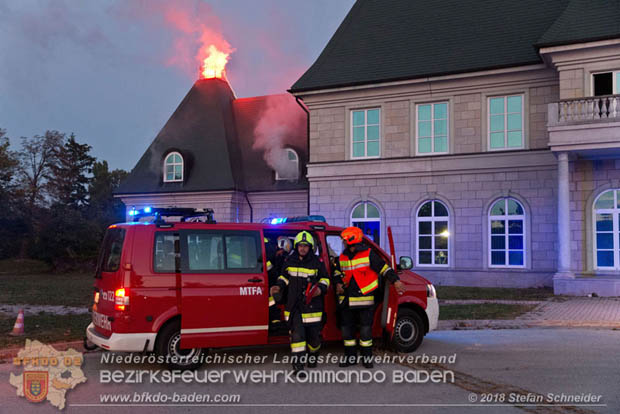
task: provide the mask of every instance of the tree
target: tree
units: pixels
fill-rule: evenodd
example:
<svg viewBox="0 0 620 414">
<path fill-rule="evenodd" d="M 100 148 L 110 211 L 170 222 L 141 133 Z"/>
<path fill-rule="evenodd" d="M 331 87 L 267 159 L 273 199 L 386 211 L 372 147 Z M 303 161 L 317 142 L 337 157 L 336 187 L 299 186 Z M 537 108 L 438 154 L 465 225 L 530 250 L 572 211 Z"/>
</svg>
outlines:
<svg viewBox="0 0 620 414">
<path fill-rule="evenodd" d="M 4 129 L 0 129 L 0 203 L 5 203 L 9 195 L 13 185 L 13 178 L 18 162 L 14 153 L 9 150 L 10 143 L 8 138 Z"/>
<path fill-rule="evenodd" d="M 2 213 L 0 216 L 0 249 L 0 259 L 8 258 L 16 255 L 19 251 L 20 246 L 26 230 L 22 219 L 19 213 L 20 209 L 17 203 L 15 180 L 14 179 L 18 163 L 15 153 L 9 150 L 10 143 L 5 130 L 0 129 L 0 210 Z"/>
<path fill-rule="evenodd" d="M 46 188 L 52 165 L 55 161 L 54 150 L 63 142 L 65 135 L 55 131 L 47 131 L 44 136 L 37 135 L 30 139 L 22 136 L 22 149 L 16 154 L 19 162 L 17 169 L 17 178 L 19 186 L 19 193 L 20 199 L 16 201 L 21 205 L 21 219 L 24 223 L 25 233 L 22 239 L 19 254 L 19 258 L 27 258 L 29 245 L 35 240 L 38 230 L 38 218 L 37 209 L 42 207 L 46 204 Z"/>
<path fill-rule="evenodd" d="M 49 192 L 53 202 L 65 206 L 76 208 L 87 205 L 88 201 L 88 185 L 90 180 L 88 175 L 91 174 L 95 158 L 89 155 L 89 153 L 92 147 L 87 144 L 80 144 L 76 141 L 74 133 L 70 135 L 69 139 L 56 143 L 52 151 L 53 161 L 50 165 L 48 180 L 48 184 Z"/>
<path fill-rule="evenodd" d="M 57 131 L 47 131 L 44 136 L 35 135 L 32 139 L 22 137 L 22 148 L 17 154 L 19 162 L 18 169 L 18 178 L 25 197 L 27 208 L 31 213 L 37 203 L 45 201 L 47 183 L 51 172 L 51 168 L 55 161 L 55 157 L 56 149 L 61 146 L 65 136 Z"/>
<path fill-rule="evenodd" d="M 124 207 L 123 203 L 113 197 L 113 192 L 119 186 L 121 181 L 129 174 L 125 171 L 120 169 L 110 171 L 106 160 L 101 162 L 95 162 L 93 169 L 93 175 L 89 187 L 90 212 L 89 216 L 96 218 L 105 227 L 111 223 L 123 220 L 125 216 Z"/>
</svg>

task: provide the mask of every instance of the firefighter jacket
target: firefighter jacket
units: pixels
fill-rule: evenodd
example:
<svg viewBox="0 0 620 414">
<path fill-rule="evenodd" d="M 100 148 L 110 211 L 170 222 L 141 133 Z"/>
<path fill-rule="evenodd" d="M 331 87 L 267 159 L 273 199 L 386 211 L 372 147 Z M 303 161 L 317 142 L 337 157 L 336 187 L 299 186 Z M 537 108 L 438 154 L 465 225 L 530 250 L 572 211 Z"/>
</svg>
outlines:
<svg viewBox="0 0 620 414">
<path fill-rule="evenodd" d="M 287 255 L 283 249 L 278 249 L 271 255 L 268 254 L 268 260 L 266 264 L 267 272 L 268 272 L 269 286 L 275 285 L 278 278 L 281 273 L 282 266 Z"/>
<path fill-rule="evenodd" d="M 374 294 L 379 285 L 379 276 L 385 276 L 392 284 L 400 279 L 395 271 L 376 253 L 370 248 L 360 243 L 355 246 L 355 250 L 352 252 L 347 248 L 343 251 L 339 258 L 338 266 L 334 274 L 335 283 L 341 283 L 345 285 L 345 294 L 338 297 L 338 301 L 340 305 L 345 305 L 348 297 L 348 306 L 352 308 L 372 306 L 375 304 Z"/>
<path fill-rule="evenodd" d="M 309 325 L 321 323 L 323 317 L 324 301 L 324 296 L 330 284 L 330 281 L 324 265 L 315 254 L 311 252 L 303 258 L 300 257 L 297 251 L 293 251 L 285 260 L 283 265 L 281 274 L 278 279 L 276 285 L 282 289 L 287 288 L 287 299 L 285 309 L 285 320 L 289 321 L 289 316 L 295 312 L 301 313 L 302 319 L 304 325 Z M 321 295 L 312 298 L 307 301 L 306 298 L 310 298 L 314 288 L 320 289 Z"/>
</svg>

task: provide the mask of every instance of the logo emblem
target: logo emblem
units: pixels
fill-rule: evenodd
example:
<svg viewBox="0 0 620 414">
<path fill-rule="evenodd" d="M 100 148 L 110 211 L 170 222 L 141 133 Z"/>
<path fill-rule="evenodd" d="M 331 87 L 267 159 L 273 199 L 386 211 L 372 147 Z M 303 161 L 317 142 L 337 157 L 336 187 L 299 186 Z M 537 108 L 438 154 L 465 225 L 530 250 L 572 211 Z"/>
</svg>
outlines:
<svg viewBox="0 0 620 414">
<path fill-rule="evenodd" d="M 39 402 L 44 401 L 48 393 L 48 371 L 23 371 L 23 391 L 26 398 L 32 402 Z"/>
</svg>

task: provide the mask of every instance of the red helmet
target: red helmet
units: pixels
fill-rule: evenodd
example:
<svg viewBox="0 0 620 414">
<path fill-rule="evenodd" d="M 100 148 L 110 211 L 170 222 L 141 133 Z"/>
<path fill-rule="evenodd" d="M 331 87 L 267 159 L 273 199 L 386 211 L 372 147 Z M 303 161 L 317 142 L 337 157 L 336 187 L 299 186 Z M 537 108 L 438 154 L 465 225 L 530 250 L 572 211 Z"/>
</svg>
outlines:
<svg viewBox="0 0 620 414">
<path fill-rule="evenodd" d="M 363 237 L 363 233 L 361 229 L 357 227 L 352 226 L 347 228 L 341 232 L 341 237 L 347 245 L 351 245 L 356 244 L 362 242 Z"/>
</svg>

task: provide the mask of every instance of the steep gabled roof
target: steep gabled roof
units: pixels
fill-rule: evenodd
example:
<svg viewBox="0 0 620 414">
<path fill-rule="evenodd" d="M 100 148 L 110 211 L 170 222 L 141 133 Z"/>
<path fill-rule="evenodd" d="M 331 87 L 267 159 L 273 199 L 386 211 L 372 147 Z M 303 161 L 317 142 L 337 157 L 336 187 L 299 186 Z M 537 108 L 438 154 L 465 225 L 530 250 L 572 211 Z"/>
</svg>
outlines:
<svg viewBox="0 0 620 414">
<path fill-rule="evenodd" d="M 255 127 L 265 110 L 271 96 L 254 98 L 236 99 L 227 82 L 219 79 L 209 79 L 196 82 L 125 180 L 120 185 L 114 194 L 134 194 L 231 190 L 250 191 L 263 191 L 283 189 L 307 189 L 307 181 L 304 177 L 296 181 L 274 181 L 274 171 L 264 159 L 262 150 L 253 148 Z M 307 159 L 307 137 L 305 112 L 296 104 L 292 95 L 278 95 L 272 99 L 288 101 L 294 105 L 295 115 L 301 122 L 289 135 L 282 138 L 285 143 L 298 151 L 301 163 Z M 173 150 L 181 153 L 185 162 L 183 182 L 163 182 L 163 165 L 165 157 Z"/>
<path fill-rule="evenodd" d="M 551 44 L 572 43 L 620 36 L 620 2 L 616 0 L 481 0 L 472 1 L 454 0 L 358 0 L 352 8 L 316 61 L 291 88 L 292 93 L 305 91 L 469 72 L 481 70 L 542 63 L 537 46 Z"/>
<path fill-rule="evenodd" d="M 236 185 L 230 162 L 229 141 L 236 140 L 231 104 L 234 97 L 227 83 L 221 80 L 197 81 L 196 82 L 128 176 L 117 189 L 116 194 L 131 193 L 147 193 L 189 191 L 201 191 L 207 188 L 215 190 L 233 189 Z M 165 156 L 171 151 L 177 151 L 182 154 L 185 164 L 184 174 L 186 178 L 183 182 L 163 182 L 162 169 Z"/>
</svg>

